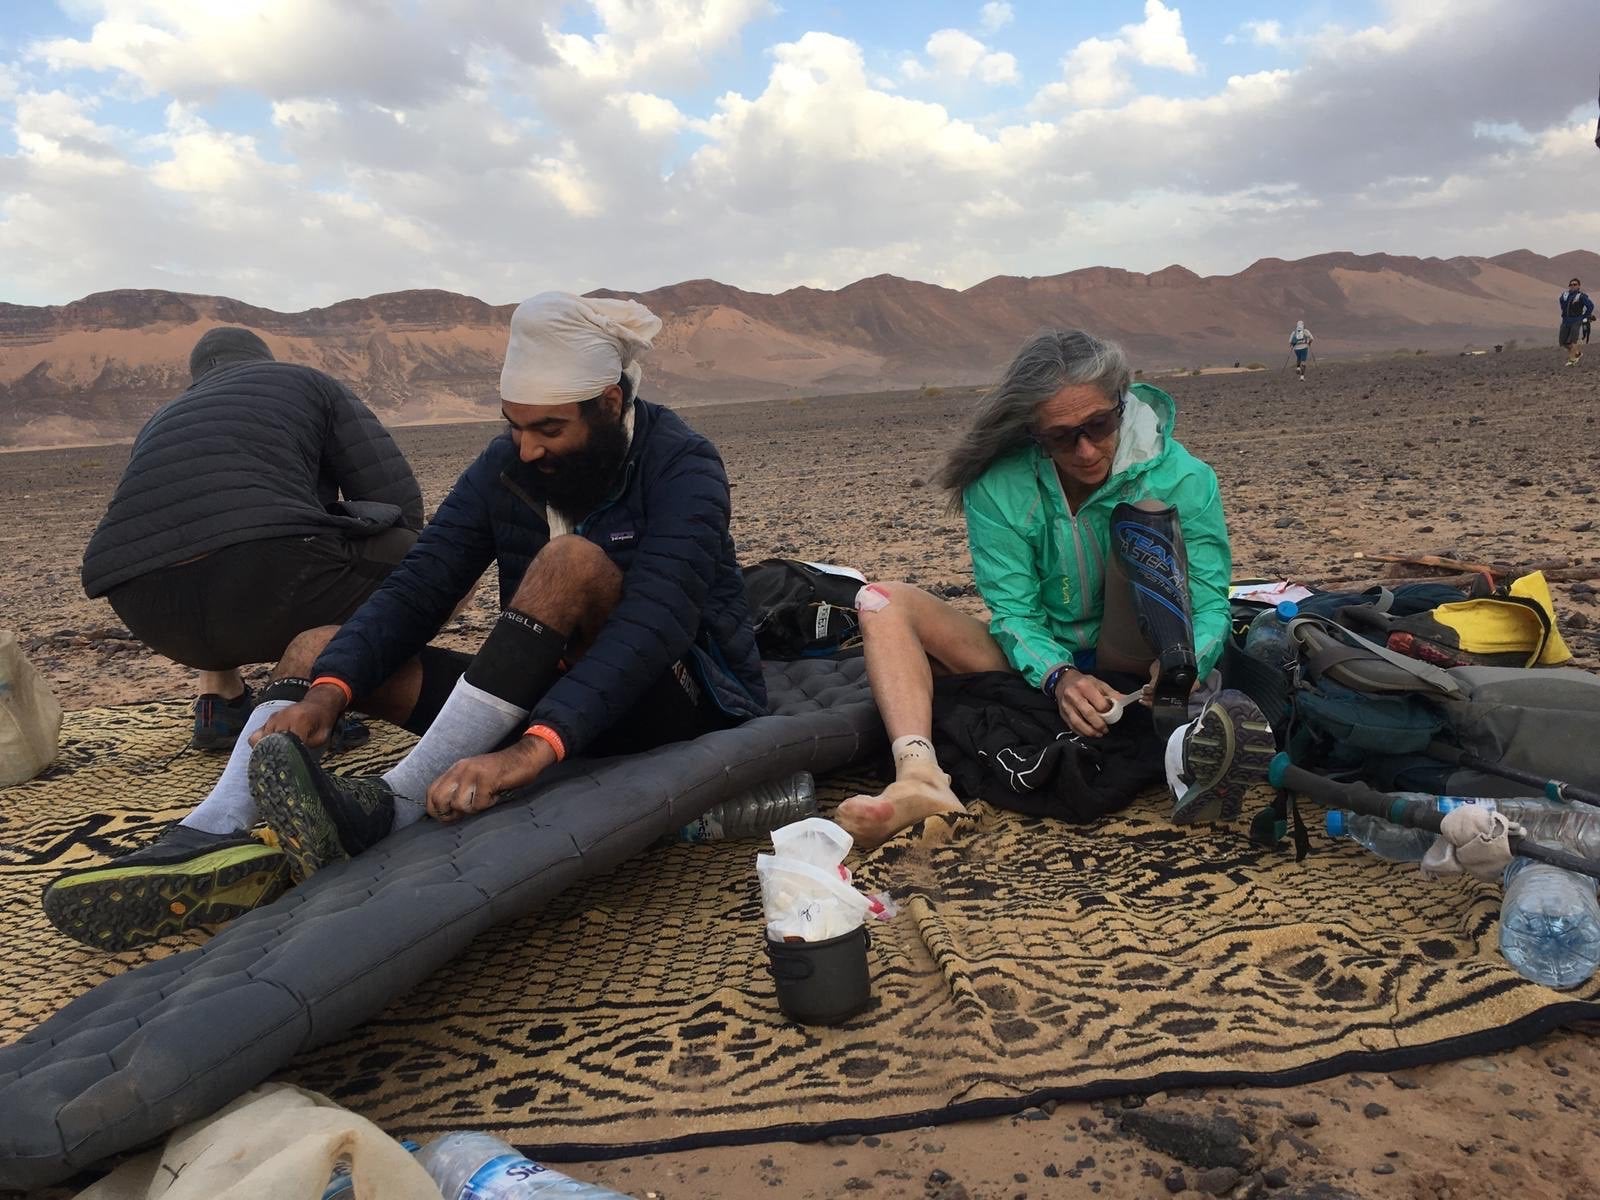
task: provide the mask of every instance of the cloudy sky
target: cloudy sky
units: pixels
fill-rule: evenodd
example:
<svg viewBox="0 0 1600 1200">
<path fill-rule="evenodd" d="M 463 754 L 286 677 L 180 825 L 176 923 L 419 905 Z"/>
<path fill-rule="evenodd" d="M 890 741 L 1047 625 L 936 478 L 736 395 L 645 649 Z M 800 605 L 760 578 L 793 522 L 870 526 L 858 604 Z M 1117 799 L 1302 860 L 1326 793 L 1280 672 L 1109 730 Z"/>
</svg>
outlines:
<svg viewBox="0 0 1600 1200">
<path fill-rule="evenodd" d="M 1440 256 L 1528 248 L 1547 253 L 1600 244 L 1600 155 L 1593 142 L 1600 41 L 1584 0 L 975 0 L 654 0 L 0 0 L 0 301 L 46 305 L 121 286 L 219 293 L 286 310 L 407 287 L 445 287 L 504 303 L 548 287 L 643 289 L 705 275 L 755 290 L 838 285 L 883 271 L 963 288 L 995 274 L 1050 274 L 1099 263 L 1149 271 L 1177 261 L 1205 273 L 1232 273 L 1260 256 L 1296 257 L 1337 248 Z"/>
</svg>

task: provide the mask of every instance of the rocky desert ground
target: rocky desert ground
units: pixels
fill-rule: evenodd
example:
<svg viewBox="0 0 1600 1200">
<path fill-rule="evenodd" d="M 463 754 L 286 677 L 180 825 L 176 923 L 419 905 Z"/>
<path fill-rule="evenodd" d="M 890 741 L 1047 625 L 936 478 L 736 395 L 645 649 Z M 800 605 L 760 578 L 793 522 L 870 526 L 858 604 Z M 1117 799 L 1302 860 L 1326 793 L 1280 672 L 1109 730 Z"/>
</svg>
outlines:
<svg viewBox="0 0 1600 1200">
<path fill-rule="evenodd" d="M 1469 1058 L 1387 1075 L 1348 1075 L 1294 1088 L 1227 1088 L 1032 1111 L 1008 1120 L 921 1129 L 831 1144 L 754 1146 L 572 1166 L 571 1171 L 639 1196 L 720 1198 L 765 1193 L 790 1197 L 1154 1197 L 1177 1193 L 1311 1198 L 1587 1197 L 1600 1173 L 1595 1030 L 1577 1029 L 1490 1058 Z M 1468 357 L 1417 354 L 1315 367 L 1304 384 L 1282 369 L 1159 379 L 1179 403 L 1178 437 L 1219 472 L 1233 538 L 1236 575 L 1360 581 L 1385 573 L 1375 554 L 1428 553 L 1475 562 L 1563 566 L 1553 587 L 1560 626 L 1581 667 L 1600 670 L 1600 424 L 1600 352 L 1568 371 L 1554 348 Z M 732 482 L 741 558 L 783 555 L 848 563 L 873 576 L 911 580 L 977 611 L 961 522 L 930 479 L 975 393 L 927 388 L 916 392 L 696 407 L 685 415 L 720 444 Z M 0 626 L 13 629 L 68 709 L 187 694 L 191 676 L 131 642 L 105 603 L 84 600 L 76 578 L 80 554 L 126 459 L 126 446 L 0 454 L 0 494 L 6 505 Z M 486 424 L 403 428 L 397 432 L 433 506 L 494 428 Z M 473 647 L 494 617 L 494 588 L 486 584 L 445 636 L 452 645 Z"/>
</svg>

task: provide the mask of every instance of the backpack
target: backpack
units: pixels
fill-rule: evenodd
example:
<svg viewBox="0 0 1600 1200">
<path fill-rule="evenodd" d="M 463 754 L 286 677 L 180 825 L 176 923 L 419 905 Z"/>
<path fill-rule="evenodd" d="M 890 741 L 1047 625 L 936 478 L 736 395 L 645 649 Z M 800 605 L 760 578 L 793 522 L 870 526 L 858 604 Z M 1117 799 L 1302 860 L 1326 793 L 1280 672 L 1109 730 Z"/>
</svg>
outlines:
<svg viewBox="0 0 1600 1200">
<path fill-rule="evenodd" d="M 847 568 L 774 557 L 743 568 L 743 575 L 758 647 L 763 658 L 785 660 L 813 657 L 836 657 L 859 651 L 861 640 L 856 594 L 866 581 L 861 575 Z"/>
<path fill-rule="evenodd" d="M 1538 773 L 1594 790 L 1600 789 L 1600 756 L 1593 751 L 1595 732 L 1600 729 L 1600 675 L 1579 669 L 1471 665 L 1445 668 L 1402 654 L 1333 619 L 1313 615 L 1294 618 L 1288 628 L 1298 656 L 1291 673 L 1279 676 L 1231 645 L 1224 654 L 1224 681 L 1251 694 L 1283 737 L 1284 747 L 1300 766 L 1355 770 L 1377 786 L 1392 788 L 1397 759 L 1422 753 L 1438 741 L 1486 762 Z M 1453 794 L 1526 795 L 1528 788 L 1478 772 L 1453 767 L 1431 774 L 1444 788 L 1416 786 L 1414 790 L 1448 791 Z M 1354 618 L 1348 607 L 1338 611 L 1353 626 L 1370 619 L 1370 612 Z"/>
<path fill-rule="evenodd" d="M 1301 606 L 1313 613 L 1290 620 L 1289 633 L 1298 654 L 1290 672 L 1278 672 L 1243 654 L 1236 638 L 1229 642 L 1223 658 L 1224 683 L 1251 694 L 1271 722 L 1282 747 L 1297 765 L 1364 780 L 1380 790 L 1495 797 L 1537 795 L 1539 786 L 1508 780 L 1488 768 L 1507 768 L 1600 791 L 1600 756 L 1593 752 L 1595 732 L 1600 729 L 1600 675 L 1578 669 L 1471 665 L 1446 668 L 1405 654 L 1357 630 L 1373 626 L 1382 598 L 1367 606 L 1316 595 Z M 1278 804 L 1258 816 L 1251 835 L 1270 845 L 1282 836 L 1287 817 L 1294 817 L 1297 850 L 1301 857 L 1310 848 L 1297 814 L 1281 794 Z M 1390 615 L 1424 600 L 1424 594 L 1397 590 Z M 1526 630 L 1542 630 L 1543 623 L 1525 619 L 1526 607 L 1516 603 L 1514 620 Z M 1504 596 L 1462 602 L 1459 591 L 1451 604 L 1493 604 Z M 1481 761 L 1484 769 L 1460 761 L 1462 755 Z M 1316 614 L 1318 608 L 1336 613 L 1335 618 Z"/>
</svg>

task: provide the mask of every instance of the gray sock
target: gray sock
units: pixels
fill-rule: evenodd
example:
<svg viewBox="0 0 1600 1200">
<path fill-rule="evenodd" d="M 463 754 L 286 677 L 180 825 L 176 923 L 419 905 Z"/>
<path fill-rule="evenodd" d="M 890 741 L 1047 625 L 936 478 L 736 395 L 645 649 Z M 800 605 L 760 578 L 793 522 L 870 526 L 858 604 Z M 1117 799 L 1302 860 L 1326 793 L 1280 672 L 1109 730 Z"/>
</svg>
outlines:
<svg viewBox="0 0 1600 1200">
<path fill-rule="evenodd" d="M 425 814 L 426 791 L 437 778 L 461 759 L 490 752 L 525 720 L 529 711 L 462 680 L 458 680 L 440 712 L 411 752 L 382 778 L 396 793 L 394 829 L 414 823 Z"/>
<path fill-rule="evenodd" d="M 257 703 L 247 719 L 242 732 L 231 753 L 222 775 L 206 798 L 179 823 L 185 826 L 216 834 L 227 834 L 250 829 L 256 824 L 257 816 L 248 783 L 248 766 L 252 750 L 248 740 L 274 714 L 292 706 L 293 700 L 268 701 Z"/>
</svg>

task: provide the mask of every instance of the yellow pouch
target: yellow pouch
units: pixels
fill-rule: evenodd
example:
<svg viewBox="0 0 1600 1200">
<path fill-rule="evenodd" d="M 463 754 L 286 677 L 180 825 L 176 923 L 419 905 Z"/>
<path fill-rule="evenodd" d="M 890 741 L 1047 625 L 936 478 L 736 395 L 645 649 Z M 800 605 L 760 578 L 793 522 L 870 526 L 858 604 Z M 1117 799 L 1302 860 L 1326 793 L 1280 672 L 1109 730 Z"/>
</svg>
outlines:
<svg viewBox="0 0 1600 1200">
<path fill-rule="evenodd" d="M 1542 571 L 1536 571 L 1515 580 L 1508 587 L 1509 595 L 1529 599 L 1537 603 L 1549 619 L 1549 632 L 1538 659 L 1539 665 L 1557 665 L 1570 661 L 1573 655 L 1561 636 L 1556 624 L 1552 595 Z"/>
<path fill-rule="evenodd" d="M 1556 629 L 1552 598 L 1542 572 L 1535 572 L 1511 582 L 1506 596 L 1487 597 L 1437 606 L 1430 614 L 1437 622 L 1456 631 L 1460 650 L 1479 655 L 1516 655 L 1522 657 L 1526 666 L 1559 664 L 1570 660 L 1572 655 Z"/>
</svg>

